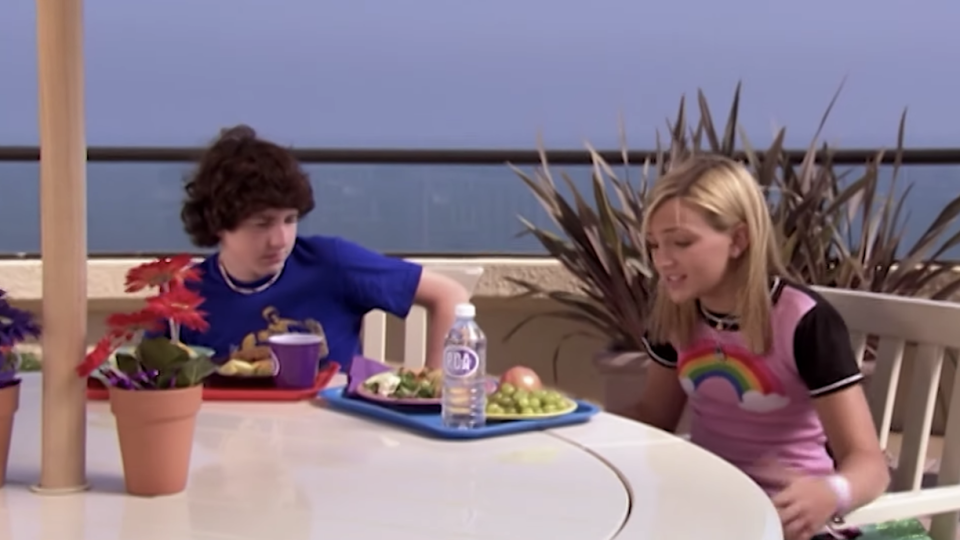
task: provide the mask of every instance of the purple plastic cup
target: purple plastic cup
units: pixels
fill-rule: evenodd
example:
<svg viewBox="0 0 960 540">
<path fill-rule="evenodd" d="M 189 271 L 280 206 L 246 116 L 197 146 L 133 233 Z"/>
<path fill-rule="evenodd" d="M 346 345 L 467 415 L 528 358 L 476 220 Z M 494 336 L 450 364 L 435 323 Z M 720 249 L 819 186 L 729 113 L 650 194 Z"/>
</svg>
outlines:
<svg viewBox="0 0 960 540">
<path fill-rule="evenodd" d="M 290 389 L 304 389 L 313 387 L 319 371 L 319 364 L 324 338 L 318 335 L 301 333 L 286 333 L 272 336 L 268 338 L 268 344 L 272 352 L 275 363 L 275 380 L 277 388 Z"/>
</svg>

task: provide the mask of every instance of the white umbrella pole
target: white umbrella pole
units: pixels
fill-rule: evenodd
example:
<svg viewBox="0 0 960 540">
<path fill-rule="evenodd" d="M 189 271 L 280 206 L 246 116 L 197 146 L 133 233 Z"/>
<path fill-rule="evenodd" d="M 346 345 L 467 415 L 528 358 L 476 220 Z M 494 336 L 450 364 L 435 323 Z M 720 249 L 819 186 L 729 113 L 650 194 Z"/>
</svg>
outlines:
<svg viewBox="0 0 960 540">
<path fill-rule="evenodd" d="M 43 333 L 42 337 L 43 367 L 41 465 L 39 485 L 35 489 L 42 493 L 64 493 L 85 489 L 86 411 L 85 381 L 74 372 L 85 354 L 87 322 L 86 244 L 86 147 L 84 117 L 83 0 L 36 0 L 37 22 L 39 94 L 41 243 L 43 267 Z"/>
</svg>

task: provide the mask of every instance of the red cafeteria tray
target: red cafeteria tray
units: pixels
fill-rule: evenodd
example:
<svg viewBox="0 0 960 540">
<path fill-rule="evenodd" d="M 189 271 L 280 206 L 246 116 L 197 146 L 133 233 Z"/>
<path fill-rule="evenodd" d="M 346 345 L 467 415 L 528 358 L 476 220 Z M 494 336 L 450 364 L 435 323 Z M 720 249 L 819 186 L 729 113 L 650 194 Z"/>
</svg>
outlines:
<svg viewBox="0 0 960 540">
<path fill-rule="evenodd" d="M 309 389 L 290 390 L 273 388 L 207 387 L 203 388 L 203 401 L 298 401 L 313 398 L 321 390 L 325 388 L 339 371 L 340 365 L 334 362 L 328 362 L 320 371 L 313 387 Z M 89 378 L 87 382 L 87 400 L 103 401 L 109 399 L 108 389 L 102 382 L 94 378 Z"/>
</svg>

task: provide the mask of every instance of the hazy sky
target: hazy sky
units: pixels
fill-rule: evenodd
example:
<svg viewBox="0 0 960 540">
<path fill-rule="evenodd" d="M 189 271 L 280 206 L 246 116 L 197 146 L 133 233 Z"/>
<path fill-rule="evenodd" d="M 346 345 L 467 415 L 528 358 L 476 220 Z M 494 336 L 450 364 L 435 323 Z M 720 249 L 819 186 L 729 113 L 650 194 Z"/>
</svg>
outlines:
<svg viewBox="0 0 960 540">
<path fill-rule="evenodd" d="M 848 82 L 827 130 L 828 140 L 847 147 L 892 143 L 901 110 L 908 106 L 910 146 L 960 146 L 955 116 L 960 95 L 960 72 L 954 72 L 960 41 L 960 3 L 953 1 L 708 0 L 644 2 L 636 0 L 379 0 L 87 0 L 86 9 L 88 143 L 118 145 L 191 145 L 205 142 L 223 125 L 246 121 L 265 135 L 300 146 L 431 146 L 530 147 L 541 130 L 549 146 L 573 147 L 587 138 L 600 147 L 616 144 L 618 117 L 623 113 L 633 147 L 651 147 L 654 129 L 674 114 L 680 95 L 704 87 L 716 112 L 725 115 L 736 81 L 744 80 L 743 124 L 757 143 L 769 138 L 773 126 L 788 126 L 792 145 L 805 144 L 836 87 L 846 74 Z M 0 3 L 0 144 L 34 144 L 37 140 L 34 0 L 5 0 Z"/>
</svg>

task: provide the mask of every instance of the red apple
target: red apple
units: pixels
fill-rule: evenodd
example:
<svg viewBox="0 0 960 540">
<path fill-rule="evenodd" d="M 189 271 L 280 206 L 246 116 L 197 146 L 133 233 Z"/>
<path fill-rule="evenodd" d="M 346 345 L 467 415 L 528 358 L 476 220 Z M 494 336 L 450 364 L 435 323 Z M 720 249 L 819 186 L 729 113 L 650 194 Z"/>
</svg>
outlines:
<svg viewBox="0 0 960 540">
<path fill-rule="evenodd" d="M 500 378 L 500 384 L 507 383 L 512 385 L 517 389 L 521 389 L 529 391 L 534 391 L 542 388 L 542 383 L 539 377 L 535 371 L 525 366 L 514 366 L 506 371 Z"/>
</svg>

